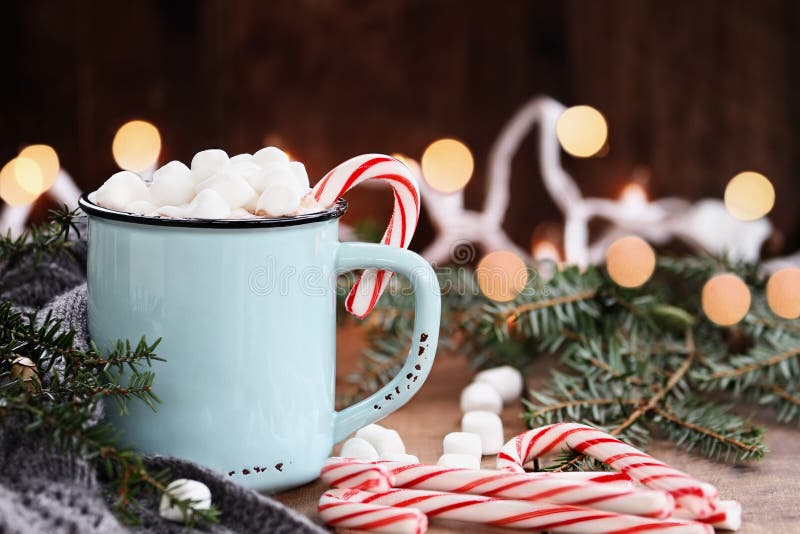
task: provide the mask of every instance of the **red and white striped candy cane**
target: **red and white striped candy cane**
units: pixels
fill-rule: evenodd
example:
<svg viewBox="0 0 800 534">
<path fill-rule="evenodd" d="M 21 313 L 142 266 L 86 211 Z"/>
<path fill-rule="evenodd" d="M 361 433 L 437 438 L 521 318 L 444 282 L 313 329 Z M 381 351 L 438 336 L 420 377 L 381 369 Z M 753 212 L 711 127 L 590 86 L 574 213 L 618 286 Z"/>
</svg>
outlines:
<svg viewBox="0 0 800 534">
<path fill-rule="evenodd" d="M 386 491 L 395 486 L 394 478 L 389 467 L 383 464 L 350 458 L 332 457 L 326 460 L 320 472 L 321 480 L 332 488 L 346 488 L 377 491 Z"/>
<path fill-rule="evenodd" d="M 686 509 L 695 518 L 701 519 L 710 516 L 715 510 L 718 499 L 718 491 L 714 487 L 670 466 L 602 431 L 589 426 L 575 423 L 557 423 L 528 431 L 510 440 L 497 456 L 497 468 L 517 472 L 524 472 L 523 465 L 536 458 L 549 454 L 571 450 L 592 457 L 629 476 L 645 486 L 669 492 L 675 499 L 679 506 Z"/>
<path fill-rule="evenodd" d="M 631 534 L 635 533 L 664 534 L 713 534 L 713 528 L 709 525 L 689 520 L 674 519 L 660 520 L 572 506 L 540 502 L 499 499 L 483 496 L 408 489 L 396 489 L 375 493 L 352 489 L 339 491 L 346 492 L 348 501 L 360 504 L 416 509 L 426 514 L 429 519 L 440 518 L 500 527 L 591 534 Z M 355 508 L 350 513 L 358 513 Z"/>
<path fill-rule="evenodd" d="M 403 163 L 389 156 L 378 154 L 366 154 L 349 159 L 326 174 L 313 188 L 312 195 L 321 205 L 330 206 L 351 189 L 366 180 L 381 180 L 386 182 L 392 187 L 394 195 L 394 210 L 388 226 L 381 241 L 384 244 L 407 248 L 415 231 L 420 211 L 420 199 L 416 177 Z M 381 294 L 387 286 L 393 272 L 373 269 L 366 269 L 351 290 L 345 304 L 347 311 L 358 317 L 364 317 L 372 310 Z"/>
<path fill-rule="evenodd" d="M 742 511 L 741 504 L 734 500 L 721 500 L 717 505 L 717 509 L 709 516 L 698 521 L 709 524 L 716 529 L 735 531 L 741 527 L 742 519 Z M 683 508 L 677 508 L 673 517 L 681 518 L 692 519 L 692 514 Z"/>
<path fill-rule="evenodd" d="M 318 512 L 325 523 L 333 527 L 397 534 L 422 534 L 427 531 L 428 521 L 426 515 L 418 510 L 372 504 L 365 504 L 352 497 L 362 494 L 361 490 L 343 489 L 333 489 L 325 492 L 321 497 L 318 504 Z"/>
<path fill-rule="evenodd" d="M 675 504 L 673 497 L 666 492 L 633 488 L 630 484 L 585 482 L 563 474 L 541 473 L 513 473 L 504 471 L 475 470 L 416 464 L 404 464 L 389 462 L 372 462 L 340 458 L 330 458 L 321 470 L 322 480 L 331 486 L 361 489 L 376 492 L 388 490 L 387 483 L 394 488 L 419 489 L 471 494 L 510 499 L 544 501 L 553 503 L 592 507 L 596 509 L 628 514 L 660 518 L 669 517 L 674 510 Z"/>
</svg>

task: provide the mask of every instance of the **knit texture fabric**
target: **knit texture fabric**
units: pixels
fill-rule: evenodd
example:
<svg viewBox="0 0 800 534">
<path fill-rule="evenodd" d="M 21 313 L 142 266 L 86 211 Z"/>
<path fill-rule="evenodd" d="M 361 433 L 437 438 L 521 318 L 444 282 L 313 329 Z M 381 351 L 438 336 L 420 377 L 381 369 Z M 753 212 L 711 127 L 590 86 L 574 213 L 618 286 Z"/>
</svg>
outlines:
<svg viewBox="0 0 800 534">
<path fill-rule="evenodd" d="M 158 514 L 158 496 L 141 497 L 134 505 L 142 521 L 141 527 L 128 528 L 120 524 L 110 509 L 110 497 L 97 471 L 86 459 L 51 448 L 42 433 L 25 431 L 12 420 L 5 420 L 0 428 L 0 532 L 9 534 L 42 532 L 53 533 L 98 533 L 135 532 L 174 533 L 187 531 L 183 525 L 164 520 Z M 3 276 L 0 299 L 12 302 L 19 310 L 39 310 L 39 318 L 49 312 L 62 322 L 62 328 L 75 330 L 75 347 L 86 349 L 88 344 L 85 272 L 86 242 L 76 238 L 70 255 L 22 261 Z M 168 468 L 173 479 L 186 478 L 201 481 L 210 488 L 213 503 L 221 512 L 220 522 L 204 529 L 213 533 L 317 533 L 325 531 L 301 515 L 265 496 L 237 485 L 215 472 L 195 464 L 174 458 L 154 456 L 145 458 L 146 466 L 154 471 Z"/>
</svg>

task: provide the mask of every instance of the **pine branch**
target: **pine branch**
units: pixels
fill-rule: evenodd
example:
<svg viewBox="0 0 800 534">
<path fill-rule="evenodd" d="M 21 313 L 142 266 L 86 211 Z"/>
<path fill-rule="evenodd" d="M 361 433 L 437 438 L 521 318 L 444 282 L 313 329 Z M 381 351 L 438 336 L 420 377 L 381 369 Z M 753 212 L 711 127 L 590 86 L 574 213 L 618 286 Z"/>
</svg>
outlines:
<svg viewBox="0 0 800 534">
<path fill-rule="evenodd" d="M 64 253 L 69 253 L 74 241 L 70 239 L 70 231 L 79 236 L 79 229 L 75 221 L 78 216 L 78 210 L 70 211 L 65 205 L 56 210 L 50 210 L 48 221 L 38 225 L 33 226 L 16 238 L 11 237 L 10 232 L 5 235 L 0 235 L 0 276 L 23 259 L 30 260 L 34 267 L 43 256 L 55 256 Z"/>
<path fill-rule="evenodd" d="M 42 317 L 15 311 L 9 302 L 0 302 L 0 424 L 21 428 L 28 432 L 37 432 L 54 447 L 90 460 L 95 466 L 104 468 L 115 503 L 115 510 L 123 522 L 136 523 L 138 519 L 134 497 L 143 492 L 165 493 L 169 472 L 150 473 L 145 467 L 141 455 L 118 446 L 116 433 L 110 425 L 96 420 L 100 401 L 114 400 L 123 413 L 131 399 L 143 402 L 155 409 L 159 399 L 153 391 L 154 372 L 142 368 L 162 359 L 154 353 L 159 341 L 148 343 L 144 338 L 134 345 L 129 342 L 119 342 L 103 351 L 93 345 L 86 351 L 75 348 L 75 333 L 49 315 Z M 35 227 L 20 238 L 0 237 L 0 271 L 22 261 L 35 263 L 40 258 L 70 252 L 70 231 L 78 232 L 73 213 L 59 212 L 52 214 L 53 222 Z M 183 511 L 188 524 L 217 521 L 218 510 L 194 510 L 192 501 L 179 501 L 174 504 Z"/>
</svg>

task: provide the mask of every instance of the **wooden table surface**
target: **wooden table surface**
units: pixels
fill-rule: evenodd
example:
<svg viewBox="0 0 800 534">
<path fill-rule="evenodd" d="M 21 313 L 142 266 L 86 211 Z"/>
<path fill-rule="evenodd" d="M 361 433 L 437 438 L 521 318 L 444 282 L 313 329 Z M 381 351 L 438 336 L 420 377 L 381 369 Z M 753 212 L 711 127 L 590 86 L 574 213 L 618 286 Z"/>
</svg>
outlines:
<svg viewBox="0 0 800 534">
<path fill-rule="evenodd" d="M 767 415 L 754 410 L 753 415 L 767 427 L 766 440 L 769 451 L 763 460 L 741 467 L 735 467 L 706 460 L 676 449 L 667 442 L 654 442 L 648 451 L 656 457 L 718 487 L 723 498 L 741 501 L 744 511 L 744 523 L 739 532 L 745 534 L 800 533 L 800 467 L 796 454 L 800 452 L 800 428 L 778 424 Z M 473 375 L 465 359 L 441 352 L 427 381 L 418 394 L 400 410 L 382 420 L 380 424 L 397 430 L 404 440 L 408 452 L 417 455 L 422 462 L 435 464 L 440 455 L 444 434 L 460 430 L 459 392 L 471 381 Z M 315 505 L 325 486 L 318 481 L 278 495 L 278 499 L 321 524 Z M 348 329 L 339 337 L 339 377 L 351 370 L 362 345 L 358 330 Z M 494 529 L 457 523 L 434 521 L 429 529 L 430 533 L 513 532 L 507 529 Z M 506 440 L 526 430 L 519 405 L 507 406 L 502 414 Z M 537 362 L 529 371 L 532 387 L 547 374 L 548 362 Z M 483 459 L 483 468 L 494 468 L 494 456 Z"/>
</svg>

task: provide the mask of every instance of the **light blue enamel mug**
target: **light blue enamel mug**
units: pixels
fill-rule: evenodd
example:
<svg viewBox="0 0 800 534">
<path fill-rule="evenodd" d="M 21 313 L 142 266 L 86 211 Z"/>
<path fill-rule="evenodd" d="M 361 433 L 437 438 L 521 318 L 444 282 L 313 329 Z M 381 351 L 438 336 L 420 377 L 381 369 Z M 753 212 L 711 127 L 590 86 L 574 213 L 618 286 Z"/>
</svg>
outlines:
<svg viewBox="0 0 800 534">
<path fill-rule="evenodd" d="M 437 345 L 440 315 L 440 294 L 436 276 L 428 263 L 417 254 L 390 245 L 338 242 L 338 220 L 347 208 L 343 200 L 321 213 L 279 219 L 201 220 L 148 218 L 107 210 L 82 197 L 80 205 L 88 217 L 88 324 L 91 337 L 102 351 L 121 339 L 162 339 L 157 351 L 167 362 L 154 362 L 154 390 L 162 401 L 156 413 L 140 402 L 131 402 L 127 416 L 110 406 L 107 412 L 114 425 L 123 432 L 121 440 L 139 451 L 183 458 L 210 467 L 253 489 L 277 491 L 315 480 L 333 445 L 363 426 L 383 418 L 405 404 L 419 389 L 431 369 Z M 335 411 L 336 273 L 373 266 L 404 274 L 410 281 L 416 296 L 414 339 L 402 371 L 375 394 L 341 411 Z"/>
</svg>

